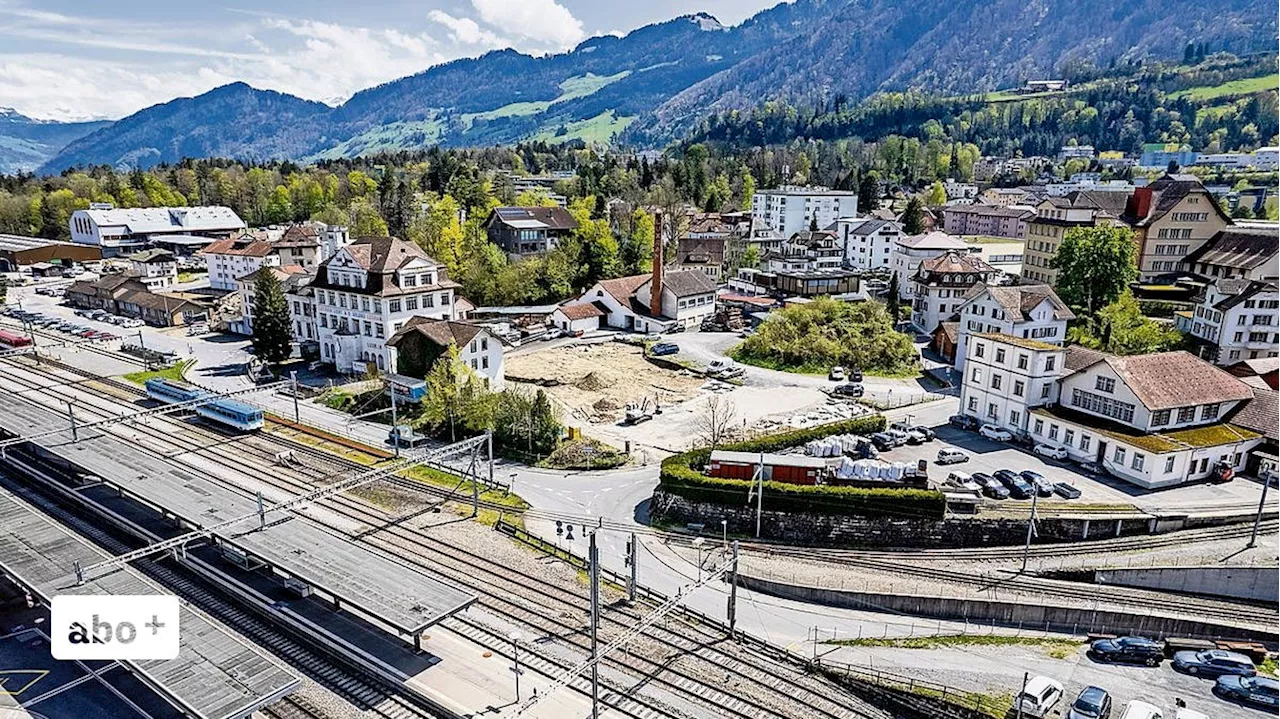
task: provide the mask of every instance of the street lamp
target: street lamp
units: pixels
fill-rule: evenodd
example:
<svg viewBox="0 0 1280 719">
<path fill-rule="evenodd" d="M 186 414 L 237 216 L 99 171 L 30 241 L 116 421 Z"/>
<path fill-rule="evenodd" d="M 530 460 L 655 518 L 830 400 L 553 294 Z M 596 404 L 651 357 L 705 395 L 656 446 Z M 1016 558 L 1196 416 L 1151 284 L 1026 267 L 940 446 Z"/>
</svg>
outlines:
<svg viewBox="0 0 1280 719">
<path fill-rule="evenodd" d="M 703 537 L 699 537 L 692 540 L 692 545 L 696 548 L 698 559 L 697 565 L 698 573 L 698 582 L 701 582 L 702 578 L 702 548 L 705 543 L 705 539 Z"/>
<path fill-rule="evenodd" d="M 724 548 L 728 548 L 727 537 L 727 519 L 721 519 L 722 529 L 722 543 Z"/>
<path fill-rule="evenodd" d="M 518 631 L 514 631 L 508 634 L 508 639 L 511 641 L 513 650 L 514 669 L 515 679 L 515 689 L 516 701 L 520 702 L 520 685 L 519 680 L 521 672 L 520 668 L 518 652 L 519 641 L 522 639 L 522 634 Z"/>
</svg>

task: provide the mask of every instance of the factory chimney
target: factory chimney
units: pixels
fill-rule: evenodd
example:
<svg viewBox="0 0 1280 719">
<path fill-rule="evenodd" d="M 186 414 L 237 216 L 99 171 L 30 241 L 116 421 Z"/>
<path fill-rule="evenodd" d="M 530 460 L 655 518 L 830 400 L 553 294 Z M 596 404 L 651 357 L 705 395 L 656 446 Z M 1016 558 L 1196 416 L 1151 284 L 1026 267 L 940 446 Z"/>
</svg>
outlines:
<svg viewBox="0 0 1280 719">
<path fill-rule="evenodd" d="M 652 270 L 652 275 L 649 307 L 651 315 L 655 317 L 662 317 L 663 266 L 664 262 L 663 253 L 663 214 L 657 210 L 654 214 L 654 232 Z"/>
</svg>

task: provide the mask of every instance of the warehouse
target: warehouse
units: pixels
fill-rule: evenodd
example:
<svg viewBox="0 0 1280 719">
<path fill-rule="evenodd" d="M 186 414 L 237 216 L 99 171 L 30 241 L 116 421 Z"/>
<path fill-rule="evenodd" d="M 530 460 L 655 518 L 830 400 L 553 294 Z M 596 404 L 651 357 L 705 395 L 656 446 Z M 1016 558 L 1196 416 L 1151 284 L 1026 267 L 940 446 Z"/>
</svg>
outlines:
<svg viewBox="0 0 1280 719">
<path fill-rule="evenodd" d="M 38 238 L 6 234 L 0 234 L 0 272 L 18 272 L 20 268 L 42 263 L 54 263 L 68 265 L 74 262 L 89 262 L 101 259 L 101 252 L 97 247 L 87 246 Z"/>
</svg>

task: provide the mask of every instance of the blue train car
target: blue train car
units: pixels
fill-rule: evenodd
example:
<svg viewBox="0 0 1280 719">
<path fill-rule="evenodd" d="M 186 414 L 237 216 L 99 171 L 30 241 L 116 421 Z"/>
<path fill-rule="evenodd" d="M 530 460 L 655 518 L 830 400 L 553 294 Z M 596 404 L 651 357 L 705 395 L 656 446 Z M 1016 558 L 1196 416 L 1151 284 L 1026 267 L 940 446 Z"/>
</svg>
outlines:
<svg viewBox="0 0 1280 719">
<path fill-rule="evenodd" d="M 207 392 L 183 383 L 161 378 L 155 378 L 145 381 L 145 389 L 148 396 L 153 399 L 163 402 L 172 404 L 185 402 L 207 396 Z"/>
<path fill-rule="evenodd" d="M 246 403 L 230 399 L 219 399 L 199 406 L 195 410 L 196 414 L 206 419 L 243 431 L 256 431 L 262 428 L 264 421 L 262 410 Z"/>
</svg>

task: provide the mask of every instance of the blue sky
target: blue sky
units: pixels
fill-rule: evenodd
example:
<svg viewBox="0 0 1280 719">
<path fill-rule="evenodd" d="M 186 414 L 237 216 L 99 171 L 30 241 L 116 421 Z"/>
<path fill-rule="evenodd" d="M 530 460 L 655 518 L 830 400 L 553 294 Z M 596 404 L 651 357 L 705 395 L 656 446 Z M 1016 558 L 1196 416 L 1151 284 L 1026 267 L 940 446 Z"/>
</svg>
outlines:
<svg viewBox="0 0 1280 719">
<path fill-rule="evenodd" d="M 256 3 L 141 0 L 0 0 L 0 107 L 12 107 L 32 117 L 55 119 L 119 118 L 147 106 L 181 96 L 191 96 L 235 80 L 336 104 L 360 89 L 423 70 L 433 64 L 509 46 L 535 55 L 568 49 L 589 36 L 622 32 L 682 14 L 705 11 L 732 25 L 780 0 L 425 0 L 419 2 L 328 0 L 268 0 Z"/>
</svg>

